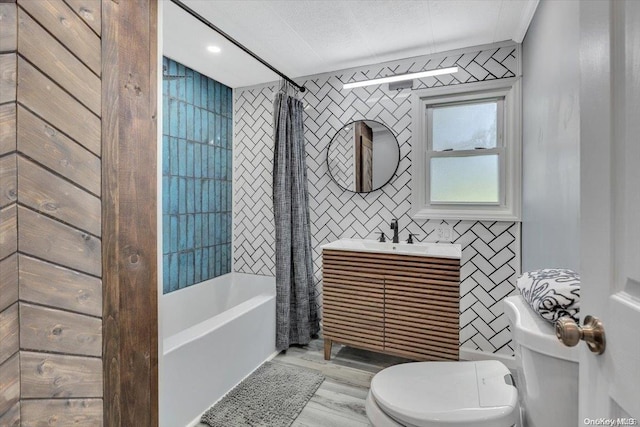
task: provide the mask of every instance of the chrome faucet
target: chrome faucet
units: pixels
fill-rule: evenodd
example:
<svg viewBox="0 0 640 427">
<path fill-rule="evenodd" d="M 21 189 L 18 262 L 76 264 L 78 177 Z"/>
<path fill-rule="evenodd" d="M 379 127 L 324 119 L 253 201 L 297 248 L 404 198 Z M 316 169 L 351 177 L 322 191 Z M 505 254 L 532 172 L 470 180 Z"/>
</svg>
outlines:
<svg viewBox="0 0 640 427">
<path fill-rule="evenodd" d="M 393 219 L 391 222 L 390 227 L 392 231 L 393 229 L 393 238 L 392 242 L 395 243 L 399 243 L 399 228 L 398 221 L 397 219 Z"/>
</svg>

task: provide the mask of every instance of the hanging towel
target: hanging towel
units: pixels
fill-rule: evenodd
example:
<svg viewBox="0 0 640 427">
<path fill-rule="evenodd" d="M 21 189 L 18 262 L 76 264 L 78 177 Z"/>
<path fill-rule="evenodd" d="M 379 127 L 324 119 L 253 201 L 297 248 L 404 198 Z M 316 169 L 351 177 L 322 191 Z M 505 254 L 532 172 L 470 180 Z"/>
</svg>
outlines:
<svg viewBox="0 0 640 427">
<path fill-rule="evenodd" d="M 579 322 L 580 295 L 580 276 L 575 272 L 568 269 L 543 269 L 524 273 L 517 281 L 517 288 L 525 300 L 538 315 L 550 322 L 554 323 L 561 317 L 571 317 L 574 321 Z"/>
</svg>

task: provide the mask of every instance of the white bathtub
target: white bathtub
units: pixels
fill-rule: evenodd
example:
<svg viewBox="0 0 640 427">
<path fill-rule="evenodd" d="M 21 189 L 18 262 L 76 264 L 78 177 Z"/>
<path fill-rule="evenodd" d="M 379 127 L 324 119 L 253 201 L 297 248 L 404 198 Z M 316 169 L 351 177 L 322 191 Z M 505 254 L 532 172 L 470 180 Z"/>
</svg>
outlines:
<svg viewBox="0 0 640 427">
<path fill-rule="evenodd" d="M 202 413 L 266 360 L 275 355 L 275 281 L 273 277 L 236 273 L 226 275 L 161 296 L 161 307 L 163 355 L 160 365 L 160 426 L 175 427 L 195 424 Z"/>
</svg>

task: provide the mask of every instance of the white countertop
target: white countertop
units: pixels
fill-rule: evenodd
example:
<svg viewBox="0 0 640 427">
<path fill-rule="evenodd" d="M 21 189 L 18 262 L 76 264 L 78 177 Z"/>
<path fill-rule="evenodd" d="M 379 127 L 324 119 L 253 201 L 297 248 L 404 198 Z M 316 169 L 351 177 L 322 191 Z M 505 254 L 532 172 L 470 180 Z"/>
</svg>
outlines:
<svg viewBox="0 0 640 427">
<path fill-rule="evenodd" d="M 460 244 L 432 243 L 423 242 L 412 244 L 403 243 L 379 242 L 376 240 L 354 239 L 342 239 L 323 245 L 321 249 L 351 251 L 375 253 L 383 253 L 430 257 L 456 259 L 460 259 L 462 249 Z"/>
</svg>

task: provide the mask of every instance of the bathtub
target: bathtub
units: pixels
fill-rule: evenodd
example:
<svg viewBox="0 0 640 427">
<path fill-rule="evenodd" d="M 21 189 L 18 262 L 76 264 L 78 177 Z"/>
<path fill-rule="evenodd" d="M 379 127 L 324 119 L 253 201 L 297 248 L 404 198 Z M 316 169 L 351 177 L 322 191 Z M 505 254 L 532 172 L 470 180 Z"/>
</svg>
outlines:
<svg viewBox="0 0 640 427">
<path fill-rule="evenodd" d="M 236 273 L 226 275 L 164 295 L 161 299 L 161 309 L 162 357 L 160 363 L 160 426 L 173 427 L 195 425 L 205 411 L 255 369 L 275 354 L 275 281 L 273 277 Z"/>
</svg>

